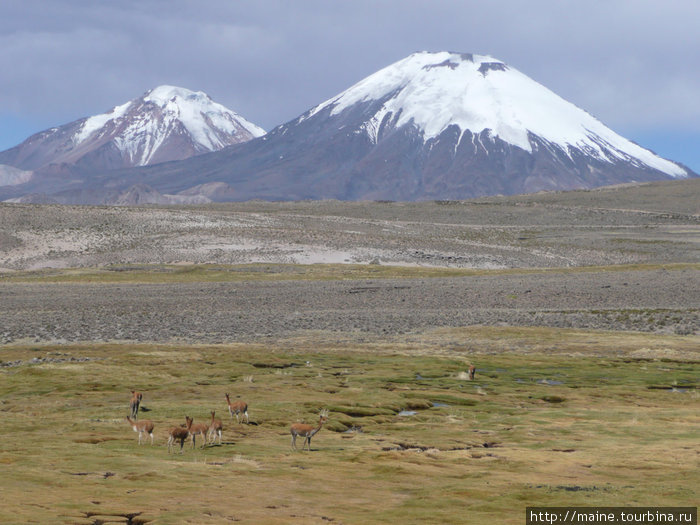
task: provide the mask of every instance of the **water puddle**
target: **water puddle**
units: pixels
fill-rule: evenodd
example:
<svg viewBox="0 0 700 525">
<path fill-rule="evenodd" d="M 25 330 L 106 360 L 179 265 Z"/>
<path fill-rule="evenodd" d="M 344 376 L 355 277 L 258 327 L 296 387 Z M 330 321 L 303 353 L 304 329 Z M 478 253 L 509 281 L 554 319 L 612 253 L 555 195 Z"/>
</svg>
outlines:
<svg viewBox="0 0 700 525">
<path fill-rule="evenodd" d="M 438 408 L 443 407 L 450 407 L 450 405 L 445 403 L 436 402 L 432 402 L 433 406 L 434 407 Z"/>
<path fill-rule="evenodd" d="M 417 414 L 417 412 L 412 410 L 403 410 L 397 413 L 398 416 L 406 417 L 413 416 Z"/>
<path fill-rule="evenodd" d="M 544 384 L 552 386 L 565 384 L 564 383 L 564 381 L 553 380 L 547 379 L 542 379 L 536 382 L 539 384 Z"/>
</svg>

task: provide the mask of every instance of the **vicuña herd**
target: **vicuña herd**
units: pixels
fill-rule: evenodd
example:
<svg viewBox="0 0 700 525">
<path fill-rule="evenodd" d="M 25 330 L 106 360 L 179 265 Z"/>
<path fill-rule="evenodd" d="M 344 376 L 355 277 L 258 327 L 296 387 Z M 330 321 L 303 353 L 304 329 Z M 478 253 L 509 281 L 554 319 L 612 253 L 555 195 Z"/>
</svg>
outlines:
<svg viewBox="0 0 700 525">
<path fill-rule="evenodd" d="M 211 419 L 210 423 L 194 423 L 193 418 L 185 416 L 185 425 L 171 427 L 168 432 L 168 453 L 172 452 L 175 443 L 179 442 L 181 453 L 186 439 L 191 438 L 192 442 L 192 448 L 195 448 L 197 436 L 201 437 L 202 448 L 207 444 L 214 444 L 217 438 L 220 446 L 222 442 L 223 425 L 221 420 L 215 417 L 215 411 L 211 411 Z M 143 397 L 142 393 L 131 390 L 132 397 L 130 403 L 130 415 L 125 418 L 134 431 L 138 433 L 138 444 L 140 445 L 144 434 L 149 434 L 152 446 L 154 439 L 153 432 L 155 424 L 150 420 L 137 420 L 140 405 Z M 319 432 L 328 419 L 328 411 L 325 409 L 321 411 L 318 424 L 314 425 L 301 423 L 295 423 L 291 425 L 290 430 L 292 438 L 291 447 L 297 451 L 296 442 L 297 437 L 303 437 L 302 450 L 306 448 L 310 451 L 311 438 Z M 225 393 L 225 398 L 231 419 L 235 416 L 240 425 L 241 418 L 245 416 L 245 422 L 249 425 L 248 404 L 242 401 L 231 401 L 229 393 Z M 468 379 L 473 380 L 475 376 L 476 368 L 471 364 L 468 369 Z"/>
<path fill-rule="evenodd" d="M 175 444 L 179 442 L 181 453 L 186 439 L 191 438 L 192 442 L 192 448 L 195 448 L 197 436 L 201 437 L 202 448 L 207 444 L 214 444 L 217 438 L 220 446 L 222 442 L 223 422 L 215 416 L 215 411 L 211 411 L 211 419 L 209 423 L 195 423 L 192 417 L 185 415 L 185 425 L 171 427 L 168 432 L 168 438 L 167 445 L 169 454 L 173 451 Z M 138 420 L 138 410 L 143 397 L 141 392 L 131 391 L 132 395 L 130 403 L 130 415 L 125 418 L 134 431 L 138 433 L 138 444 L 141 445 L 143 433 L 149 434 L 152 446 L 154 439 L 153 432 L 155 424 L 150 420 Z M 296 449 L 296 439 L 298 435 L 305 439 L 301 450 L 308 444 L 309 452 L 311 439 L 321 428 L 328 418 L 328 411 L 324 409 L 321 413 L 318 426 L 296 423 L 291 426 L 292 448 Z M 238 423 L 242 423 L 240 418 L 245 417 L 245 422 L 249 425 L 248 404 L 242 401 L 231 402 L 228 392 L 225 396 L 231 419 L 235 416 Z"/>
</svg>

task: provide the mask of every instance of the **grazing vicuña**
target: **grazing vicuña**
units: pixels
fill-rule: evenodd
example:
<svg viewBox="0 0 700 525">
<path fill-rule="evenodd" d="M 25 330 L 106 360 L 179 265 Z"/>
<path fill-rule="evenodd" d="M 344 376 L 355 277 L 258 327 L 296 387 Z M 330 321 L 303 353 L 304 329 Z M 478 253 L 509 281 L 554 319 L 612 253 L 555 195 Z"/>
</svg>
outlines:
<svg viewBox="0 0 700 525">
<path fill-rule="evenodd" d="M 187 428 L 180 426 L 176 427 L 172 427 L 169 431 L 168 446 L 168 452 L 171 453 L 173 445 L 176 441 L 180 441 L 180 452 L 182 453 L 184 442 L 188 437 L 189 433 Z"/>
</svg>

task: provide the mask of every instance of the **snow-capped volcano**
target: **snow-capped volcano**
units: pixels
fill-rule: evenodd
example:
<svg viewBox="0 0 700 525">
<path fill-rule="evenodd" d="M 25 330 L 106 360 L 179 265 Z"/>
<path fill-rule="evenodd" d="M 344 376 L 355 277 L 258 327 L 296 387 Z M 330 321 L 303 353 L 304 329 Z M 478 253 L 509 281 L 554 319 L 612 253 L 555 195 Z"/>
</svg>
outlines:
<svg viewBox="0 0 700 525">
<path fill-rule="evenodd" d="M 500 60 L 487 56 L 445 52 L 420 52 L 396 62 L 262 136 L 262 130 L 224 112 L 204 94 L 163 86 L 110 112 L 36 135 L 19 147 L 0 154 L 0 163 L 31 171 L 52 161 L 56 172 L 40 180 L 0 187 L 0 199 L 42 194 L 61 202 L 111 203 L 113 199 L 143 202 L 157 193 L 166 199 L 204 198 L 216 201 L 259 199 L 282 200 L 321 199 L 362 200 L 397 200 L 464 199 L 489 195 L 586 188 L 616 184 L 698 176 L 689 169 L 662 158 L 615 133 L 592 116 Z M 221 146 L 229 135 L 247 140 L 209 153 L 198 154 Z M 135 166 L 112 172 L 97 172 L 90 166 Z M 66 173 L 60 161 L 79 167 Z M 181 161 L 141 166 L 187 156 Z M 45 140 L 51 147 L 33 147 Z"/>
<path fill-rule="evenodd" d="M 396 62 L 257 139 L 170 166 L 154 167 L 140 172 L 154 188 L 171 195 L 203 183 L 221 183 L 226 192 L 206 194 L 213 200 L 264 198 L 279 200 L 334 198 L 345 200 L 398 200 L 463 199 L 487 195 L 597 187 L 605 185 L 696 176 L 690 170 L 658 156 L 613 132 L 593 117 L 500 60 L 486 56 L 445 52 L 434 53 L 420 52 Z"/>
<path fill-rule="evenodd" d="M 36 134 L 18 146 L 0 154 L 1 162 L 24 169 L 36 170 L 51 165 L 74 165 L 84 169 L 98 170 L 140 166 L 171 160 L 178 160 L 202 153 L 213 151 L 263 135 L 263 130 L 222 105 L 215 102 L 206 94 L 172 86 L 159 86 L 140 97 L 113 108 L 105 113 L 80 120 Z"/>
<path fill-rule="evenodd" d="M 411 124 L 419 131 L 424 142 L 435 139 L 452 125 L 459 129 L 458 145 L 467 131 L 474 136 L 488 130 L 488 135 L 531 153 L 540 146 L 533 135 L 572 158 L 569 149 L 576 149 L 604 162 L 628 161 L 663 172 L 673 177 L 686 177 L 688 172 L 676 164 L 661 158 L 615 133 L 593 117 L 502 61 L 486 56 L 445 52 L 431 53 L 424 52 L 414 54 L 368 77 L 337 96 L 319 105 L 300 119 L 308 118 L 330 107 L 330 116 L 338 115 L 357 104 L 382 101 L 381 105 L 361 127 L 375 145 L 383 123 L 390 123 L 392 129 Z"/>
</svg>

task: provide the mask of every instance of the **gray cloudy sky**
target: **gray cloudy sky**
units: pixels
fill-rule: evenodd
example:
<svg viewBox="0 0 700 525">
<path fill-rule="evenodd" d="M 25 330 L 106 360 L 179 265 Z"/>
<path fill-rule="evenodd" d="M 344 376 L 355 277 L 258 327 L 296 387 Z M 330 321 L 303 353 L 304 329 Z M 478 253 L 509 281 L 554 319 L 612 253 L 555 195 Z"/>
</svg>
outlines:
<svg viewBox="0 0 700 525">
<path fill-rule="evenodd" d="M 379 69 L 418 50 L 445 50 L 489 54 L 506 62 L 592 114 L 623 135 L 700 172 L 700 1 L 696 0 L 429 0 L 103 0 L 3 0 L 0 4 L 0 151 L 17 144 L 35 132 L 107 110 L 163 83 L 207 92 L 211 97 L 268 130 L 291 119 Z"/>
</svg>

